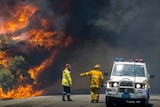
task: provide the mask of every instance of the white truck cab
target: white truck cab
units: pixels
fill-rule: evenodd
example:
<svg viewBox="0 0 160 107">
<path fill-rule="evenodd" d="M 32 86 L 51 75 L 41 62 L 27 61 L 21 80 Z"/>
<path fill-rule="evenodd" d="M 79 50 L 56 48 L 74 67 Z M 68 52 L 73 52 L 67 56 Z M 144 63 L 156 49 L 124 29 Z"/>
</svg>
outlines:
<svg viewBox="0 0 160 107">
<path fill-rule="evenodd" d="M 150 75 L 149 75 L 147 70 L 146 65 L 143 59 L 137 59 L 134 61 L 124 61 L 124 58 L 116 58 L 113 64 L 112 70 L 110 75 L 109 80 L 106 81 L 106 93 L 105 91 L 106 97 L 106 105 L 107 107 L 111 106 L 115 103 L 119 102 L 120 101 L 140 101 L 140 102 L 143 106 L 147 106 L 149 102 L 150 94 L 150 88 L 149 81 Z"/>
</svg>

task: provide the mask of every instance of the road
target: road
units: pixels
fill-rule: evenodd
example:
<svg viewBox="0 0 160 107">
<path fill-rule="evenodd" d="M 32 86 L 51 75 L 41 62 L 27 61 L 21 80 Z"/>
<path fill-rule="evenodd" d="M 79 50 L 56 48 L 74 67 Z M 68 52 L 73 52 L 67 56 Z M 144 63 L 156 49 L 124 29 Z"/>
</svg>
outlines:
<svg viewBox="0 0 160 107">
<path fill-rule="evenodd" d="M 106 107 L 105 102 L 105 95 L 103 94 L 100 95 L 100 98 L 98 103 L 91 103 L 90 100 L 90 96 L 89 94 L 86 94 L 82 95 L 73 95 L 70 97 L 74 100 L 72 101 L 67 101 L 63 102 L 61 99 L 61 95 L 50 95 L 42 96 L 32 97 L 21 99 L 12 99 L 4 100 L 0 100 L 0 107 Z M 158 95 L 152 95 L 150 101 L 149 107 L 160 107 L 160 96 Z M 138 104 L 130 103 L 123 105 L 123 107 L 133 107 L 138 106 Z M 119 105 L 115 107 L 119 107 L 122 105 Z"/>
</svg>

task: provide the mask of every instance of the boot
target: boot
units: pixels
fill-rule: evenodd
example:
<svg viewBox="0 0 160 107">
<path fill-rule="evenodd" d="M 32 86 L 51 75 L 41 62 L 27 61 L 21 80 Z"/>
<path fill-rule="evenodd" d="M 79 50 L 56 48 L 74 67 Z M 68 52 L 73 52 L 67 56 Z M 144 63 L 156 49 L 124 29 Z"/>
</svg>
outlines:
<svg viewBox="0 0 160 107">
<path fill-rule="evenodd" d="M 96 98 L 96 103 L 98 103 L 99 99 L 99 95 L 97 96 L 96 96 L 95 100 Z"/>
<path fill-rule="evenodd" d="M 70 95 L 67 95 L 68 102 L 69 101 L 73 101 L 70 99 Z"/>
<path fill-rule="evenodd" d="M 96 100 L 96 102 L 97 104 L 99 100 Z"/>
<path fill-rule="evenodd" d="M 63 94 L 62 99 L 62 101 L 65 101 L 65 94 Z"/>
<path fill-rule="evenodd" d="M 95 100 L 91 100 L 91 103 L 95 102 L 93 101 Z"/>
<path fill-rule="evenodd" d="M 96 103 L 100 102 L 99 101 L 99 95 L 96 95 L 95 100 L 96 98 Z"/>
</svg>

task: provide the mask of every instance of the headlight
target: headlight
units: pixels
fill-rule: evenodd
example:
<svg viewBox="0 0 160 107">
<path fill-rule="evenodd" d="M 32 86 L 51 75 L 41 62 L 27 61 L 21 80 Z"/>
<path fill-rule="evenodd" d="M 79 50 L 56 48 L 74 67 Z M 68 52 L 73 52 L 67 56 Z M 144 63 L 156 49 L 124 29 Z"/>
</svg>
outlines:
<svg viewBox="0 0 160 107">
<path fill-rule="evenodd" d="M 135 88 L 140 88 L 145 89 L 146 88 L 146 84 L 144 83 L 136 83 L 135 86 Z"/>
<path fill-rule="evenodd" d="M 110 87 L 110 83 L 107 83 L 107 87 Z"/>
<path fill-rule="evenodd" d="M 118 82 L 108 82 L 107 85 L 107 87 L 118 87 Z"/>
<path fill-rule="evenodd" d="M 118 85 L 117 81 L 116 83 L 115 81 L 113 84 L 114 87 L 117 87 Z"/>
<path fill-rule="evenodd" d="M 140 84 L 136 84 L 136 88 L 141 88 L 141 85 Z"/>
</svg>

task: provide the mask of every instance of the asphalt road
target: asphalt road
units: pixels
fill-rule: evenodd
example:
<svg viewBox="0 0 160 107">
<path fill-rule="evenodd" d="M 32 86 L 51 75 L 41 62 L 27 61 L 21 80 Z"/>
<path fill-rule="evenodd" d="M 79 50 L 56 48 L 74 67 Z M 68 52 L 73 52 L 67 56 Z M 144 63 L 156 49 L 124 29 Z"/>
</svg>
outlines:
<svg viewBox="0 0 160 107">
<path fill-rule="evenodd" d="M 103 94 L 100 95 L 100 99 L 98 103 L 91 103 L 90 100 L 90 96 L 89 94 L 85 94 L 83 95 L 72 95 L 71 97 L 73 101 L 67 101 L 63 102 L 61 99 L 61 95 L 54 95 L 42 96 L 32 97 L 21 99 L 12 99 L 4 100 L 0 100 L 0 107 L 106 107 L 105 102 L 105 95 Z M 160 96 L 158 95 L 152 95 L 150 101 L 149 107 L 160 107 Z M 124 107 L 136 107 L 140 105 L 131 102 L 124 105 L 123 106 Z M 121 106 L 123 105 L 118 105 L 115 107 L 123 107 Z"/>
</svg>

